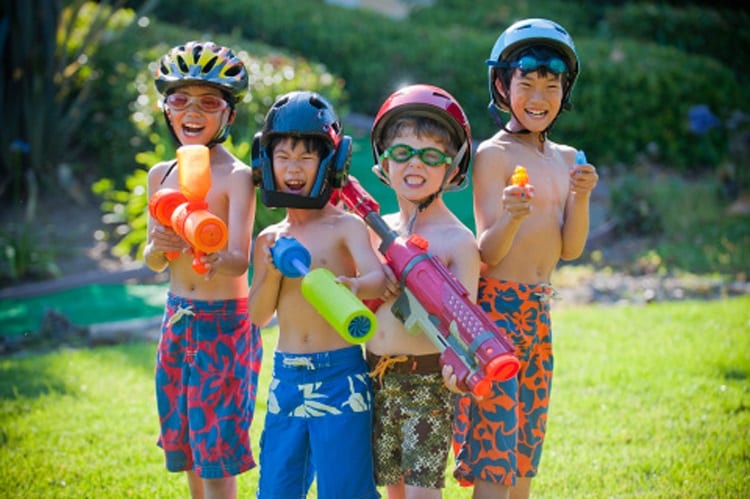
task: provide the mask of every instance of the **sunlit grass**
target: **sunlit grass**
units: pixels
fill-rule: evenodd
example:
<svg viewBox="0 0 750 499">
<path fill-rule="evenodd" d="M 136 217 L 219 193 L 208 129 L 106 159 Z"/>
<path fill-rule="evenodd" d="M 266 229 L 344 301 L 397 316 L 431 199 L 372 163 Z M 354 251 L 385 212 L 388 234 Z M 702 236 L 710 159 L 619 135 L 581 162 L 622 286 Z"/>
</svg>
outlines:
<svg viewBox="0 0 750 499">
<path fill-rule="evenodd" d="M 532 484 L 536 497 L 746 497 L 750 495 L 750 327 L 750 297 L 720 301 L 668 303 L 645 306 L 563 308 L 553 311 L 556 363 L 547 439 L 539 477 Z M 155 443 L 158 424 L 153 393 L 154 344 L 136 343 L 104 348 L 58 351 L 0 359 L 0 470 L 0 497 L 133 497 L 156 498 L 188 497 L 184 476 L 165 472 L 162 453 Z M 252 439 L 257 456 L 276 330 L 264 331 L 265 356 Z M 240 497 L 253 497 L 258 475 L 257 469 L 239 476 Z M 470 490 L 459 488 L 449 476 L 445 498 L 469 498 Z"/>
</svg>

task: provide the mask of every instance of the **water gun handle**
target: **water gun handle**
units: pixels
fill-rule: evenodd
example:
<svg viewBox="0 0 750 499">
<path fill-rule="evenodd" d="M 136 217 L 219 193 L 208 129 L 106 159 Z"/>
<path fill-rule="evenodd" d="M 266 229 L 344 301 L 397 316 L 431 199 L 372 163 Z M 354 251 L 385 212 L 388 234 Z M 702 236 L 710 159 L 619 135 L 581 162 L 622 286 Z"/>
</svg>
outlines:
<svg viewBox="0 0 750 499">
<path fill-rule="evenodd" d="M 575 159 L 575 163 L 578 165 L 587 163 L 586 153 L 582 150 L 577 150 L 576 152 Z"/>
<path fill-rule="evenodd" d="M 177 207 L 187 202 L 187 200 L 182 192 L 174 189 L 161 189 L 152 195 L 148 203 L 148 207 L 150 215 L 161 224 L 167 227 L 172 227 L 171 219 L 172 215 Z M 171 261 L 179 257 L 180 251 L 170 251 L 165 253 L 166 258 Z"/>
<path fill-rule="evenodd" d="M 292 278 L 302 277 L 301 290 L 304 297 L 329 324 L 347 341 L 353 344 L 361 344 L 372 338 L 377 328 L 377 320 L 372 311 L 366 306 L 344 285 L 338 282 L 332 272 L 325 268 L 309 269 L 311 258 L 309 251 L 293 237 L 284 237 L 277 240 L 271 251 L 274 263 L 284 276 Z"/>
<path fill-rule="evenodd" d="M 153 194 L 149 202 L 149 212 L 153 218 L 163 225 L 171 228 L 190 245 L 193 256 L 192 266 L 196 273 L 205 274 L 208 270 L 200 260 L 203 255 L 218 251 L 226 245 L 228 238 L 228 231 L 225 222 L 209 211 L 205 199 L 211 185 L 211 174 L 208 148 L 201 145 L 186 145 L 177 149 L 178 170 L 180 190 L 170 189 L 162 189 Z M 170 262 L 179 256 L 180 252 L 172 251 L 165 254 Z"/>
</svg>

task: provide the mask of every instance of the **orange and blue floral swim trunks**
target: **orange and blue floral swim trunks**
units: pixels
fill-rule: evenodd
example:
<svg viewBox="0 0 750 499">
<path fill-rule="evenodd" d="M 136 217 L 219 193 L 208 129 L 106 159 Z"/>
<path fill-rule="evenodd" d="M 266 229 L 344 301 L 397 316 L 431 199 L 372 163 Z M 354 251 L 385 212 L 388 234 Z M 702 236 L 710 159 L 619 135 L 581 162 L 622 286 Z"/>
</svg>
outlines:
<svg viewBox="0 0 750 499">
<path fill-rule="evenodd" d="M 454 425 L 453 445 L 456 461 L 454 476 L 463 486 L 470 486 L 476 479 L 512 486 L 516 477 L 532 477 L 536 475 L 541 456 L 546 424 L 553 369 L 553 356 L 549 300 L 554 291 L 548 284 L 530 285 L 481 277 L 479 282 L 478 302 L 493 322 L 503 329 L 514 344 L 521 366 L 516 378 L 493 384 L 493 394 L 479 401 L 468 395 L 458 397 Z"/>
</svg>

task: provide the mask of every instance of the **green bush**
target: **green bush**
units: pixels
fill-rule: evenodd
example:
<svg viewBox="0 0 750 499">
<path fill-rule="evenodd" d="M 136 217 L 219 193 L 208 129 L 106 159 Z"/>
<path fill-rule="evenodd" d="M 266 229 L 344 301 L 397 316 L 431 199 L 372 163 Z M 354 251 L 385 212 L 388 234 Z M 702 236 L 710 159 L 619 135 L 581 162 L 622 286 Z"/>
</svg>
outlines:
<svg viewBox="0 0 750 499">
<path fill-rule="evenodd" d="M 750 51 L 750 12 L 742 9 L 710 8 L 693 5 L 669 5 L 665 3 L 645 2 L 626 2 L 620 6 L 607 8 L 603 23 L 614 37 L 627 37 L 637 40 L 675 47 L 687 53 L 707 56 L 720 61 L 733 70 L 737 78 L 745 84 L 750 83 L 750 76 L 746 70 L 747 55 Z"/>
<path fill-rule="evenodd" d="M 37 193 L 54 187 L 58 165 L 64 162 L 74 163 L 83 149 L 79 137 L 92 129 L 88 126 L 93 110 L 92 101 L 88 96 L 102 76 L 92 59 L 107 43 L 111 43 L 133 22 L 134 14 L 131 9 L 118 9 L 120 2 L 103 1 L 98 3 L 81 0 L 63 2 L 59 0 L 33 0 L 25 2 L 11 2 L 0 19 L 0 52 L 3 56 L 3 70 L 0 77 L 0 113 L 3 117 L 3 132 L 0 136 L 0 199 L 16 202 L 27 199 L 30 206 L 34 206 Z"/>
<path fill-rule="evenodd" d="M 29 225 L 23 223 L 9 225 L 0 229 L 0 286 L 15 282 L 22 279 L 45 279 L 58 276 L 60 272 L 54 261 L 55 254 L 53 250 L 42 245 L 31 232 Z"/>
<path fill-rule="evenodd" d="M 393 20 L 371 11 L 355 11 L 314 0 L 289 2 L 250 0 L 238 3 L 231 0 L 196 0 L 183 8 L 178 0 L 161 0 L 158 12 L 162 16 L 180 7 L 184 26 L 237 27 L 245 37 L 284 47 L 325 64 L 333 72 L 345 78 L 353 110 L 373 115 L 388 94 L 405 82 L 427 82 L 442 86 L 458 98 L 469 116 L 476 139 L 490 136 L 496 128 L 485 110 L 489 99 L 485 60 L 500 31 L 518 17 L 532 15 L 556 18 L 573 33 L 582 62 L 582 72 L 573 94 L 574 111 L 563 115 L 553 131 L 552 138 L 583 148 L 595 164 L 631 162 L 644 150 L 656 151 L 659 161 L 685 169 L 715 168 L 725 156 L 727 137 L 719 134 L 710 155 L 689 130 L 687 112 L 693 105 L 706 104 L 720 117 L 728 116 L 738 108 L 748 107 L 734 73 L 716 59 L 687 52 L 678 47 L 663 46 L 631 39 L 608 26 L 604 9 L 592 3 L 572 8 L 567 2 L 521 3 L 512 8 L 484 0 L 477 2 L 451 0 L 417 10 L 406 20 Z"/>
</svg>

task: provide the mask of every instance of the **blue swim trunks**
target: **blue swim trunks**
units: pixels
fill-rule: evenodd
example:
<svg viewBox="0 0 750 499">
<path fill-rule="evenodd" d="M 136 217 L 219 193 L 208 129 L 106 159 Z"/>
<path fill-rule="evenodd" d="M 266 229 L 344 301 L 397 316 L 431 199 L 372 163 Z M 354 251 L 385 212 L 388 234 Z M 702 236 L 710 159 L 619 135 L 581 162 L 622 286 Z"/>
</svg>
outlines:
<svg viewBox="0 0 750 499">
<path fill-rule="evenodd" d="M 373 399 L 371 382 L 361 346 L 354 346 L 332 351 L 306 354 L 274 353 L 273 377 L 270 386 L 266 418 L 260 444 L 260 472 L 258 497 L 264 499 L 297 498 L 305 497 L 315 478 L 319 499 L 368 499 L 380 497 L 375 486 L 372 441 L 372 415 Z"/>
<path fill-rule="evenodd" d="M 249 436 L 249 430 L 255 407 L 256 392 L 262 355 L 260 330 L 249 321 L 246 299 L 209 301 L 191 300 L 168 294 L 156 362 L 156 397 L 161 428 L 158 444 L 165 451 L 166 467 L 170 471 L 194 470 L 201 478 L 221 478 L 239 474 L 255 466 Z"/>
</svg>

